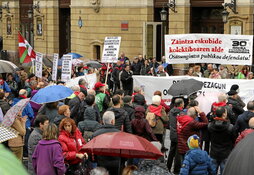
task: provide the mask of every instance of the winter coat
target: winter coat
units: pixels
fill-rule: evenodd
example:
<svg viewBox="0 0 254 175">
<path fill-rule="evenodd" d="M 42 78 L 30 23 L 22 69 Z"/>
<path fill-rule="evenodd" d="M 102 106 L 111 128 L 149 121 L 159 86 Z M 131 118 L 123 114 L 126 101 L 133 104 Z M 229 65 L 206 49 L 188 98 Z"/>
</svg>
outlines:
<svg viewBox="0 0 254 175">
<path fill-rule="evenodd" d="M 156 122 L 157 122 L 155 127 L 152 128 L 154 134 L 163 134 L 165 129 L 164 126 L 164 124 L 167 124 L 169 120 L 169 118 L 166 113 L 164 109 L 165 108 L 160 105 L 158 106 L 154 104 L 153 104 L 149 106 L 147 110 L 147 113 L 150 112 L 155 114 L 156 116 Z"/>
<path fill-rule="evenodd" d="M 177 130 L 178 148 L 178 152 L 181 154 L 185 154 L 189 149 L 187 145 L 187 141 L 190 136 L 196 134 L 196 135 L 200 135 L 200 129 L 206 128 L 208 123 L 208 121 L 204 113 L 203 112 L 199 114 L 200 116 L 200 121 L 198 121 L 187 115 L 182 114 L 182 115 L 177 116 Z"/>
<path fill-rule="evenodd" d="M 144 95 L 140 94 L 136 94 L 135 96 L 134 94 L 133 101 L 133 105 L 134 109 L 138 106 L 143 106 L 146 110 L 147 108 L 146 101 Z"/>
<path fill-rule="evenodd" d="M 112 75 L 113 80 L 115 84 L 120 84 L 119 74 L 122 69 L 120 66 L 117 66 L 113 68 L 113 71 L 111 75 Z"/>
<path fill-rule="evenodd" d="M 70 164 L 71 165 L 79 163 L 83 161 L 75 156 L 77 155 L 75 154 L 80 153 L 84 154 L 85 152 L 82 150 L 81 149 L 85 143 L 85 142 L 80 131 L 77 128 L 75 132 L 70 134 L 70 133 L 64 130 L 61 131 L 58 139 L 61 144 L 63 152 L 63 157 L 64 155 L 65 160 L 64 160 L 66 164 Z"/>
<path fill-rule="evenodd" d="M 95 99 L 96 105 L 97 105 L 100 112 L 102 114 L 108 109 L 110 101 L 109 102 L 109 98 L 108 95 L 99 91 L 97 91 L 96 94 Z"/>
<path fill-rule="evenodd" d="M 124 104 L 123 109 L 128 113 L 129 119 L 130 121 L 135 118 L 134 114 L 135 110 L 133 107 L 127 104 Z"/>
<path fill-rule="evenodd" d="M 179 107 L 175 107 L 171 109 L 169 113 L 170 125 L 170 138 L 171 142 L 177 142 L 177 116 L 181 114 L 179 113 L 181 113 L 183 109 Z"/>
<path fill-rule="evenodd" d="M 28 103 L 24 109 L 22 113 L 22 116 L 27 116 L 26 127 L 26 128 L 30 128 L 31 126 L 31 121 L 32 121 L 34 117 L 34 113 L 30 103 Z M 21 100 L 21 98 L 14 98 L 13 101 L 12 106 L 13 106 Z"/>
<path fill-rule="evenodd" d="M 230 104 L 232 107 L 232 111 L 235 113 L 236 117 L 236 118 L 244 112 L 244 110 L 241 106 L 239 102 L 237 100 L 230 97 L 228 99 L 228 103 L 226 104 Z"/>
<path fill-rule="evenodd" d="M 115 126 L 118 130 L 122 130 L 122 126 L 123 127 L 123 131 L 125 132 L 132 133 L 131 123 L 130 122 L 128 114 L 123 108 L 115 108 L 113 107 L 107 110 L 110 111 L 114 112 L 115 116 Z"/>
<path fill-rule="evenodd" d="M 148 65 L 143 65 L 141 66 L 140 75 L 150 75 L 150 66 Z"/>
<path fill-rule="evenodd" d="M 8 110 L 10 109 L 10 105 L 4 100 L 1 99 L 0 102 L 0 108 L 1 108 L 4 115 L 5 115 Z"/>
<path fill-rule="evenodd" d="M 92 107 L 94 106 L 90 106 L 88 107 L 87 107 L 84 113 L 84 120 L 78 123 L 78 127 L 80 131 L 82 134 L 83 136 L 84 132 L 85 131 L 89 131 L 94 132 L 101 127 L 101 124 L 96 121 L 96 110 Z"/>
<path fill-rule="evenodd" d="M 114 132 L 118 132 L 121 130 L 115 129 L 117 128 L 113 125 L 105 124 L 107 125 L 102 125 L 98 130 L 93 133 L 93 138 L 99 135 L 106 133 Z"/>
<path fill-rule="evenodd" d="M 131 122 L 133 134 L 137 135 L 146 139 L 150 141 L 157 141 L 157 139 L 153 132 L 152 133 L 152 129 L 148 122 L 145 118 L 140 116 L 136 116 Z"/>
<path fill-rule="evenodd" d="M 64 162 L 64 158 L 62 154 L 62 151 L 60 143 L 56 140 L 41 140 L 36 147 L 32 158 L 33 167 L 37 175 L 64 175 L 64 174 L 66 170 Z"/>
<path fill-rule="evenodd" d="M 83 120 L 83 116 L 85 109 L 86 104 L 84 100 L 81 101 L 79 97 L 77 96 L 75 97 L 69 101 L 68 105 L 69 105 L 71 113 L 71 118 L 75 120 L 76 123 L 78 123 L 78 122 Z"/>
<path fill-rule="evenodd" d="M 133 75 L 140 75 L 141 65 L 138 63 L 133 63 L 131 66 L 131 70 L 133 71 Z"/>
<path fill-rule="evenodd" d="M 120 81 L 122 89 L 125 90 L 132 90 L 133 86 L 133 80 L 131 71 L 127 72 L 127 71 L 123 69 L 119 75 L 120 77 L 121 83 Z"/>
<path fill-rule="evenodd" d="M 254 113 L 250 111 L 245 111 L 245 112 L 238 116 L 236 123 L 234 127 L 234 130 L 237 134 L 242 132 L 243 131 L 247 128 L 249 128 L 249 123 L 248 125 L 250 118 L 254 117 Z"/>
<path fill-rule="evenodd" d="M 139 166 L 138 170 L 134 170 L 132 173 L 132 175 L 171 175 L 171 174 L 168 170 L 165 163 L 161 163 L 160 160 L 153 160 L 145 159 L 140 161 L 138 168 Z"/>
<path fill-rule="evenodd" d="M 164 107 L 166 113 L 169 113 L 170 112 L 170 108 L 162 99 L 160 105 Z"/>
<path fill-rule="evenodd" d="M 220 107 L 225 107 L 227 111 L 227 116 L 230 121 L 230 123 L 234 125 L 236 121 L 237 117 L 238 116 L 235 116 L 234 112 L 233 112 L 231 107 L 224 102 L 215 102 L 212 104 L 212 108 L 211 111 L 215 118 L 215 113 L 217 108 Z"/>
<path fill-rule="evenodd" d="M 202 150 L 198 148 L 199 149 L 192 149 L 187 152 L 185 156 L 183 161 L 181 170 L 179 175 L 216 175 L 216 168 L 212 163 L 211 159 L 207 153 L 207 152 Z"/>
<path fill-rule="evenodd" d="M 32 163 L 32 156 L 37 145 L 40 140 L 42 140 L 42 130 L 41 130 L 38 128 L 34 128 L 34 129 L 30 135 L 28 141 L 28 171 L 31 175 L 35 175 L 35 174 Z"/>
<path fill-rule="evenodd" d="M 216 119 L 208 125 L 208 129 L 210 137 L 211 144 L 211 148 L 210 153 L 211 158 L 215 159 L 219 161 L 226 159 L 230 153 L 233 148 L 235 139 L 234 137 L 233 130 L 233 125 L 228 122 L 229 121 L 217 120 Z"/>
<path fill-rule="evenodd" d="M 249 134 L 253 132 L 254 132 L 254 129 L 247 129 L 242 132 L 241 133 L 237 138 L 235 142 L 235 145 L 241 141 L 243 139 Z"/>
<path fill-rule="evenodd" d="M 11 127 L 12 128 L 16 130 L 19 134 L 18 133 L 18 137 L 8 140 L 8 146 L 11 147 L 20 147 L 24 146 L 24 139 L 26 132 L 25 123 L 23 123 L 20 119 L 16 118 L 14 121 L 14 122 Z"/>
<path fill-rule="evenodd" d="M 52 123 L 53 123 L 55 119 L 59 114 L 58 113 L 58 109 L 56 108 L 51 108 L 53 109 L 48 108 L 45 104 L 44 106 L 42 106 L 40 110 L 39 109 L 38 114 L 46 115 L 49 119 L 49 122 Z"/>
<path fill-rule="evenodd" d="M 54 122 L 54 123 L 58 128 L 59 126 L 61 121 L 65 118 L 67 117 L 63 115 L 59 115 L 59 114 L 55 117 Z"/>
</svg>

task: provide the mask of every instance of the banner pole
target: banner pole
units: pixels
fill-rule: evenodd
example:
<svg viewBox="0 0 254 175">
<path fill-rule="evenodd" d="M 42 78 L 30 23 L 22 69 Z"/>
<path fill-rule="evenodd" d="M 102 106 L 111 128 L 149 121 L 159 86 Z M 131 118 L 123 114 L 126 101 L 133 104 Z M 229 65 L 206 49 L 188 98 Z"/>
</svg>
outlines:
<svg viewBox="0 0 254 175">
<path fill-rule="evenodd" d="M 108 76 L 109 70 L 109 62 L 107 65 L 106 77 L 105 81 L 105 85 L 107 85 Z M 105 94 L 106 89 L 105 87 L 104 92 Z"/>
</svg>

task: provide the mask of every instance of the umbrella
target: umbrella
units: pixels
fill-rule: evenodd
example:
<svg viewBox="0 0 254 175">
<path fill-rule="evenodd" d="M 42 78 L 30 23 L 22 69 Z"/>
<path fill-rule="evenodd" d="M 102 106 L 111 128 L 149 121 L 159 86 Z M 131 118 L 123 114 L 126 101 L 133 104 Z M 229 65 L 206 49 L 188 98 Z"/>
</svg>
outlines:
<svg viewBox="0 0 254 175">
<path fill-rule="evenodd" d="M 94 138 L 89 142 L 85 145 L 84 144 L 83 149 L 89 153 L 96 154 L 94 155 L 109 156 L 121 157 L 130 158 L 138 158 L 157 159 L 163 155 L 154 145 L 147 140 L 141 137 L 131 134 L 123 132 L 115 132 L 111 133 L 108 133 L 102 134 Z"/>
<path fill-rule="evenodd" d="M 85 64 L 89 67 L 97 68 L 97 69 L 102 67 L 102 66 L 99 62 L 95 61 L 90 61 Z"/>
<path fill-rule="evenodd" d="M 53 86 L 48 86 L 42 89 L 41 89 L 32 97 L 31 101 L 32 101 L 38 104 L 49 103 L 58 101 L 66 98 L 70 96 L 73 92 L 71 89 L 61 85 L 51 85 Z"/>
<path fill-rule="evenodd" d="M 11 139 L 18 137 L 18 132 L 10 127 L 8 127 L 2 124 L 0 124 L 0 143 L 4 142 Z"/>
<path fill-rule="evenodd" d="M 202 89 L 203 85 L 203 82 L 193 79 L 190 79 L 186 80 L 182 80 L 179 82 L 174 83 L 169 89 L 169 95 L 172 95 L 174 97 L 184 96 L 188 96 Z"/>
<path fill-rule="evenodd" d="M 74 59 L 77 59 L 83 57 L 83 56 L 77 53 L 69 53 L 66 55 L 72 55 L 73 60 Z"/>
<path fill-rule="evenodd" d="M 10 61 L 0 60 L 0 73 L 13 73 L 14 71 L 18 69 L 18 67 L 14 64 L 11 62 Z"/>
<path fill-rule="evenodd" d="M 85 62 L 79 59 L 73 59 L 72 61 L 72 65 L 76 66 L 82 63 L 83 63 Z"/>
<path fill-rule="evenodd" d="M 21 100 L 9 109 L 5 115 L 2 123 L 3 124 L 6 126 L 11 126 L 13 123 L 15 119 L 19 112 L 22 112 L 28 103 L 29 103 L 30 99 L 31 98 L 25 98 L 27 99 L 23 99 Z"/>
<path fill-rule="evenodd" d="M 230 154 L 226 162 L 225 169 L 224 167 L 223 175 L 253 175 L 254 173 L 253 165 L 254 159 L 254 141 L 253 143 L 254 137 L 254 133 L 250 133 L 252 134 L 247 135 L 244 139 L 239 142 Z"/>
</svg>

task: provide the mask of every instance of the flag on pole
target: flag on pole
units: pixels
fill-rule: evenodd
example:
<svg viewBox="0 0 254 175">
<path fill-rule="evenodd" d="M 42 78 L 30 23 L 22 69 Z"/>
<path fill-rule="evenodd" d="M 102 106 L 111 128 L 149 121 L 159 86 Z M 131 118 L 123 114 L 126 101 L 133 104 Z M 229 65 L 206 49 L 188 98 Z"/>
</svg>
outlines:
<svg viewBox="0 0 254 175">
<path fill-rule="evenodd" d="M 31 46 L 27 41 L 20 33 L 19 31 L 18 33 L 19 45 L 19 49 L 20 63 L 28 63 L 32 61 L 32 59 L 35 59 L 36 55 L 36 54 Z"/>
</svg>

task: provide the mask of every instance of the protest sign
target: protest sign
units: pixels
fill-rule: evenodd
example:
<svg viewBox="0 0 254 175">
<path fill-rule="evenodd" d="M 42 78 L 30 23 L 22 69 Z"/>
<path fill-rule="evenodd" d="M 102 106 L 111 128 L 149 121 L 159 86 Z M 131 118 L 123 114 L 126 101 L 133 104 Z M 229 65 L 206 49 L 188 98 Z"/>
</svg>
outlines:
<svg viewBox="0 0 254 175">
<path fill-rule="evenodd" d="M 41 78 L 42 78 L 42 68 L 43 54 L 42 54 L 38 52 L 36 52 L 36 56 L 35 69 L 35 73 L 36 77 Z"/>
<path fill-rule="evenodd" d="M 54 54 L 53 60 L 52 73 L 52 80 L 57 81 L 57 72 L 58 62 L 59 54 L 55 53 Z"/>
<path fill-rule="evenodd" d="M 66 83 L 66 87 L 70 87 L 69 88 L 73 86 L 78 85 L 79 80 L 83 78 L 88 84 L 88 89 L 92 89 L 97 81 L 96 73 L 92 73 L 94 74 L 89 74 L 84 76 L 80 76 L 76 78 L 68 80 Z"/>
<path fill-rule="evenodd" d="M 218 64 L 241 65 L 252 65 L 253 35 L 237 35 L 215 34 L 182 34 L 180 35 L 165 35 L 165 54 L 167 62 L 171 64 L 177 64 L 200 63 L 213 63 Z"/>
<path fill-rule="evenodd" d="M 172 84 L 182 80 L 185 79 L 195 79 L 204 83 L 203 87 L 199 93 L 205 94 L 214 93 L 227 93 L 230 89 L 233 84 L 238 84 L 239 86 L 240 91 L 239 95 L 245 103 L 247 103 L 252 100 L 254 100 L 254 90 L 252 86 L 250 86 L 254 84 L 254 80 L 250 80 L 228 79 L 212 79 L 195 77 L 183 76 L 158 77 L 146 76 L 133 76 L 134 83 L 134 87 L 138 86 L 142 88 L 144 91 L 146 100 L 148 104 L 152 104 L 152 97 L 154 92 L 158 90 L 162 92 L 163 96 L 163 99 L 168 103 L 170 103 L 172 98 L 168 91 Z"/>
<path fill-rule="evenodd" d="M 65 82 L 71 79 L 72 65 L 72 55 L 63 55 L 62 60 L 62 68 L 61 81 L 64 81 Z"/>
<path fill-rule="evenodd" d="M 105 37 L 103 52 L 102 58 L 101 62 L 104 63 L 116 63 L 118 59 L 119 49 L 120 49 L 121 37 Z"/>
</svg>

